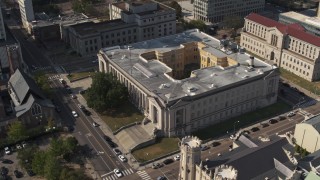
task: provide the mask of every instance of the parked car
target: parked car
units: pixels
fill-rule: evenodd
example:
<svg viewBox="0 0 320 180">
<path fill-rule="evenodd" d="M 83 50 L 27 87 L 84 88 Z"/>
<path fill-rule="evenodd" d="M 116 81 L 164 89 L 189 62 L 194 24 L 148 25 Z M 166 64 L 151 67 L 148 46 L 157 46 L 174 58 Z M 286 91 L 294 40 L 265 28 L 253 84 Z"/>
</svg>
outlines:
<svg viewBox="0 0 320 180">
<path fill-rule="evenodd" d="M 175 161 L 179 161 L 180 159 L 180 155 L 176 155 L 174 158 Z"/>
<path fill-rule="evenodd" d="M 270 119 L 269 122 L 270 124 L 274 124 L 278 122 L 276 119 Z"/>
<path fill-rule="evenodd" d="M 13 161 L 8 159 L 3 159 L 2 162 L 4 164 L 13 164 Z"/>
<path fill-rule="evenodd" d="M 104 135 L 104 139 L 107 141 L 112 141 L 110 137 L 106 135 Z"/>
<path fill-rule="evenodd" d="M 14 170 L 14 174 L 16 178 L 21 178 L 22 176 L 22 172 L 18 171 L 19 170 Z"/>
<path fill-rule="evenodd" d="M 85 109 L 85 108 L 82 104 L 78 104 L 78 107 L 81 109 Z"/>
<path fill-rule="evenodd" d="M 72 91 L 70 87 L 68 86 L 66 89 L 68 94 L 72 94 Z"/>
<path fill-rule="evenodd" d="M 154 163 L 152 166 L 153 169 L 157 169 L 163 166 L 161 165 L 163 164 L 158 163 Z"/>
<path fill-rule="evenodd" d="M 209 147 L 205 145 L 201 147 L 201 151 L 205 151 L 205 150 L 209 149 Z"/>
<path fill-rule="evenodd" d="M 5 151 L 6 156 L 7 155 L 11 154 L 11 149 L 9 147 L 5 147 L 4 149 Z"/>
<path fill-rule="evenodd" d="M 91 114 L 91 112 L 86 109 L 82 109 L 83 113 L 87 116 L 90 116 Z"/>
<path fill-rule="evenodd" d="M 278 119 L 280 121 L 285 120 L 287 118 L 284 116 L 279 116 Z"/>
<path fill-rule="evenodd" d="M 16 149 L 20 150 L 21 148 L 22 150 L 22 146 L 20 144 L 16 144 Z"/>
<path fill-rule="evenodd" d="M 122 155 L 118 155 L 118 159 L 119 157 L 120 161 L 125 162 L 127 162 L 127 158 Z"/>
<path fill-rule="evenodd" d="M 95 127 L 99 127 L 99 124 L 95 122 L 94 122 L 91 124 Z"/>
<path fill-rule="evenodd" d="M 76 95 L 72 94 L 69 96 L 73 99 L 76 99 L 78 97 Z"/>
<path fill-rule="evenodd" d="M 113 171 L 117 177 L 122 177 L 123 176 L 122 172 L 118 169 L 114 169 Z"/>
<path fill-rule="evenodd" d="M 78 113 L 76 111 L 72 111 L 73 118 L 74 117 L 76 118 L 79 117 Z"/>
<path fill-rule="evenodd" d="M 59 81 L 61 84 L 66 84 L 66 81 L 64 79 L 60 78 Z"/>
<path fill-rule="evenodd" d="M 212 143 L 213 148 L 214 147 L 218 147 L 217 146 L 221 145 L 221 143 L 216 141 Z"/>
<path fill-rule="evenodd" d="M 86 90 L 80 90 L 79 93 L 81 94 L 85 94 Z"/>
<path fill-rule="evenodd" d="M 156 180 L 164 180 L 168 179 L 164 176 L 160 176 L 156 178 L 158 179 Z"/>
<path fill-rule="evenodd" d="M 255 132 L 260 130 L 258 127 L 254 127 L 250 129 L 252 130 L 250 131 Z"/>
<path fill-rule="evenodd" d="M 116 144 L 112 141 L 107 141 L 108 145 L 112 148 L 115 148 L 116 146 Z"/>
<path fill-rule="evenodd" d="M 167 159 L 163 161 L 163 165 L 164 164 L 166 165 L 172 163 L 175 161 L 172 159 Z"/>
<path fill-rule="evenodd" d="M 289 112 L 287 115 L 287 117 L 290 117 L 295 116 L 295 113 L 293 112 Z"/>
<path fill-rule="evenodd" d="M 114 148 L 113 151 L 116 155 L 119 155 L 123 153 L 118 149 Z"/>
<path fill-rule="evenodd" d="M 1 167 L 0 170 L 0 174 L 3 175 L 7 175 L 8 173 L 8 169 L 5 167 Z"/>
<path fill-rule="evenodd" d="M 30 169 L 28 169 L 27 172 L 27 174 L 31 177 L 35 175 L 35 173 Z"/>
</svg>

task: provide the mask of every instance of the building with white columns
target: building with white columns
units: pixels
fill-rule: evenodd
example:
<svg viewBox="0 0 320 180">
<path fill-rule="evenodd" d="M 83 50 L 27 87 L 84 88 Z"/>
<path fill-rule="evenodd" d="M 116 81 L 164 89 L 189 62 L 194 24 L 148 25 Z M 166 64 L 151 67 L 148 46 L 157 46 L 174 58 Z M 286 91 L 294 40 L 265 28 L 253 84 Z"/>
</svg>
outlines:
<svg viewBox="0 0 320 180">
<path fill-rule="evenodd" d="M 277 67 L 266 63 L 245 53 L 234 53 L 224 48 L 220 45 L 220 41 L 196 29 L 192 29 L 182 33 L 145 41 L 132 44 L 128 46 L 117 46 L 106 48 L 102 48 L 98 54 L 99 64 L 99 72 L 105 72 L 112 73 L 128 88 L 132 103 L 140 109 L 156 128 L 158 133 L 163 136 L 181 136 L 206 127 L 210 125 L 222 122 L 231 118 L 272 104 L 276 102 L 277 98 L 279 75 L 279 71 Z M 191 64 L 196 64 L 202 68 L 187 72 L 186 67 Z"/>
</svg>

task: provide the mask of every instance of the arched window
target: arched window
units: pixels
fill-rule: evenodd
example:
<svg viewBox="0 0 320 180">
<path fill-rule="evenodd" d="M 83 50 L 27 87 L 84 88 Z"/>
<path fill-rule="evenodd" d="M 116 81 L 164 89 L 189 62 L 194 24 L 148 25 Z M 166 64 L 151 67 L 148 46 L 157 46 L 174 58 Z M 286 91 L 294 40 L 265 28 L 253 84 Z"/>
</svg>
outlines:
<svg viewBox="0 0 320 180">
<path fill-rule="evenodd" d="M 41 107 L 39 104 L 34 104 L 31 109 L 32 116 L 36 116 L 37 115 L 42 114 Z"/>
</svg>

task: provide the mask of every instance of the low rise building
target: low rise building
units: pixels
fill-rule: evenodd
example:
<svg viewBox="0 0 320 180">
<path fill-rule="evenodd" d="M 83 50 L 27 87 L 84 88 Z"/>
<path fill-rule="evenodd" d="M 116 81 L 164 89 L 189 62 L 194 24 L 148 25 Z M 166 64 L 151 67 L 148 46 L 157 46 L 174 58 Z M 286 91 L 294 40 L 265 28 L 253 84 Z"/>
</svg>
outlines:
<svg viewBox="0 0 320 180">
<path fill-rule="evenodd" d="M 240 45 L 249 51 L 267 60 L 269 63 L 274 64 L 291 72 L 309 81 L 320 80 L 320 37 L 314 35 L 306 32 L 302 26 L 298 24 L 294 24 L 286 25 L 254 13 L 252 13 L 245 18 L 245 22 L 243 30 L 241 34 Z"/>
<path fill-rule="evenodd" d="M 31 78 L 25 73 L 19 69 L 17 69 L 14 74 L 10 78 L 8 85 L 8 91 L 10 95 L 16 116 L 20 121 L 28 127 L 34 127 L 38 125 L 47 125 L 47 120 L 54 117 L 54 106 L 51 101 L 52 100 L 47 99 L 41 90 L 36 84 L 32 78 Z"/>
<path fill-rule="evenodd" d="M 251 13 L 252 12 L 259 12 L 264 10 L 265 4 L 265 0 L 253 0 L 249 1 L 245 0 L 223 0 L 225 1 L 217 0 L 194 0 L 193 3 L 193 13 L 194 19 L 198 19 L 207 22 L 215 23 L 223 21 L 223 19 L 227 16 L 236 16 L 243 17 Z"/>
<path fill-rule="evenodd" d="M 129 90 L 132 103 L 138 107 L 152 123 L 160 135 L 167 136 L 179 136 L 193 132 L 212 124 L 219 123 L 228 119 L 275 103 L 277 99 L 279 75 L 279 71 L 277 67 L 264 62 L 247 54 L 228 51 L 220 46 L 220 41 L 196 29 L 177 34 L 123 46 L 115 46 L 101 49 L 98 55 L 100 72 L 106 72 L 114 74 Z M 187 67 L 193 64 L 197 65 L 197 69 L 188 69 Z"/>
<path fill-rule="evenodd" d="M 295 129 L 294 136 L 296 143 L 296 144 L 305 149 L 309 152 L 312 153 L 319 150 L 320 148 L 320 115 L 317 115 L 301 123 L 297 124 L 296 125 Z"/>
<path fill-rule="evenodd" d="M 120 2 L 114 3 L 109 5 L 110 13 L 110 21 L 100 22 L 91 22 L 70 26 L 69 33 L 70 40 L 69 41 L 70 46 L 80 55 L 94 54 L 98 52 L 98 50 L 104 47 L 127 44 L 155 38 L 175 34 L 176 32 L 176 15 L 174 9 L 158 2 L 150 0 L 138 1 Z"/>
</svg>

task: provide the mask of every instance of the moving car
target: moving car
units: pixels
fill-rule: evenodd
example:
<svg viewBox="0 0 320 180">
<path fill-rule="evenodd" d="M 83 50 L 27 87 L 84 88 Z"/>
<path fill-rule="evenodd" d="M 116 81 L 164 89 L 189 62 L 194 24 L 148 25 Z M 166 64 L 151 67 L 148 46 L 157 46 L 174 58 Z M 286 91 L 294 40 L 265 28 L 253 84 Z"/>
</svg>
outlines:
<svg viewBox="0 0 320 180">
<path fill-rule="evenodd" d="M 215 147 L 219 146 L 221 143 L 216 141 L 212 143 L 212 146 Z"/>
<path fill-rule="evenodd" d="M 250 129 L 252 130 L 250 131 L 254 132 L 259 131 L 259 128 L 258 127 L 254 127 Z"/>
<path fill-rule="evenodd" d="M 122 155 L 119 155 L 118 157 L 122 162 L 126 162 L 127 160 L 127 158 Z"/>
<path fill-rule="evenodd" d="M 270 119 L 269 122 L 270 124 L 274 124 L 278 122 L 276 119 Z"/>
<path fill-rule="evenodd" d="M 118 169 L 114 169 L 113 171 L 117 177 L 122 177 L 123 176 L 121 171 Z"/>
<path fill-rule="evenodd" d="M 79 116 L 77 112 L 76 111 L 72 111 L 72 113 L 73 117 L 77 118 Z"/>
</svg>

